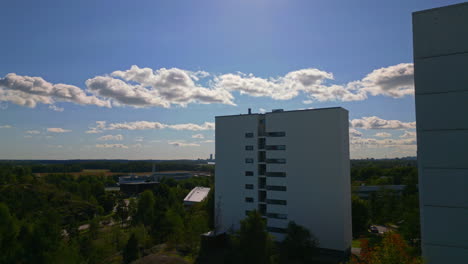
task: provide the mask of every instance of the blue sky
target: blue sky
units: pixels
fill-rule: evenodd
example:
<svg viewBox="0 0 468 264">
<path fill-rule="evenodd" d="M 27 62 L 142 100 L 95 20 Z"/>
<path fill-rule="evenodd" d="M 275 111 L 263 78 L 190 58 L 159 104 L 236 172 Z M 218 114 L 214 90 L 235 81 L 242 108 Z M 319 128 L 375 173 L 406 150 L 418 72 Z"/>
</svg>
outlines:
<svg viewBox="0 0 468 264">
<path fill-rule="evenodd" d="M 230 1 L 16 1 L 2 3 L 0 54 L 0 159 L 30 159 L 111 158 L 145 159 L 204 158 L 214 151 L 214 116 L 245 113 L 249 107 L 258 112 L 275 108 L 296 109 L 341 106 L 349 110 L 351 129 L 351 154 L 353 158 L 414 156 L 416 150 L 414 120 L 411 13 L 420 10 L 458 3 L 463 1 L 333 1 L 236 0 Z"/>
</svg>

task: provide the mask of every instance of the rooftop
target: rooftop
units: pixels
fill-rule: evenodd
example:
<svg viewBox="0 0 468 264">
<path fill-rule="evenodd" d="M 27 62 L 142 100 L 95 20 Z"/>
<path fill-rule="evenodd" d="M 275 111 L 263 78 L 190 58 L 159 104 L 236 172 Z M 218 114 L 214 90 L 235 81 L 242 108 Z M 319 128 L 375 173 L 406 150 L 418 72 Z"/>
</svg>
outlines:
<svg viewBox="0 0 468 264">
<path fill-rule="evenodd" d="M 203 201 L 208 195 L 210 188 L 204 187 L 194 187 L 190 192 L 184 199 L 184 203 L 195 203 Z"/>
<path fill-rule="evenodd" d="M 280 109 L 275 109 L 269 112 L 263 113 L 248 113 L 244 114 L 232 115 L 216 116 L 215 118 L 228 117 L 247 116 L 250 115 L 259 115 L 274 114 L 278 114 L 295 112 L 314 111 L 328 110 L 339 109 L 347 111 L 347 110 L 341 107 L 330 107 L 326 108 L 321 108 L 311 109 L 291 110 L 287 110 L 287 111 Z M 280 110 L 282 111 L 277 111 Z"/>
</svg>

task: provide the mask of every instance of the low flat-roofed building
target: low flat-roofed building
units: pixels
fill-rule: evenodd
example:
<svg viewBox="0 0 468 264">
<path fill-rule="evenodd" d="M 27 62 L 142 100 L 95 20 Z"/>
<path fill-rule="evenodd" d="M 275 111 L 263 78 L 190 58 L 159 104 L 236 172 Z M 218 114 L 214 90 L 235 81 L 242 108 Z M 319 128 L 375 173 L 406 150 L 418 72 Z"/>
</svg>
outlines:
<svg viewBox="0 0 468 264">
<path fill-rule="evenodd" d="M 204 187 L 194 187 L 184 199 L 183 203 L 188 206 L 193 205 L 197 203 L 201 202 L 206 199 L 210 191 L 210 188 Z"/>
<path fill-rule="evenodd" d="M 369 197 L 371 193 L 374 193 L 383 190 L 389 190 L 401 195 L 406 187 L 406 185 L 376 185 L 372 186 L 359 186 L 353 187 L 353 191 L 361 198 L 365 199 Z"/>
<path fill-rule="evenodd" d="M 119 179 L 119 185 L 125 183 L 139 183 L 155 181 L 155 180 L 153 176 L 145 175 L 130 175 L 126 176 L 120 176 Z"/>
<path fill-rule="evenodd" d="M 120 191 L 128 195 L 135 195 L 145 191 L 146 190 L 150 190 L 154 188 L 157 184 L 160 184 L 157 182 L 127 182 L 129 183 L 124 183 L 120 184 Z"/>
<path fill-rule="evenodd" d="M 177 172 L 161 172 L 153 173 L 150 177 L 154 178 L 157 181 L 159 181 L 163 179 L 164 178 L 168 179 L 181 180 L 190 178 L 194 175 L 191 172 L 181 171 Z"/>
</svg>

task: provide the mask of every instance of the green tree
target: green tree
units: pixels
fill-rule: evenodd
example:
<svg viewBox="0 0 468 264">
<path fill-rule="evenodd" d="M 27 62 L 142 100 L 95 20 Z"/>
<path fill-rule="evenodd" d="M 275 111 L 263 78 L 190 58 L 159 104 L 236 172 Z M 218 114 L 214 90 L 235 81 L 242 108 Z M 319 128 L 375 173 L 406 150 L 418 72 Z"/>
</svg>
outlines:
<svg viewBox="0 0 468 264">
<path fill-rule="evenodd" d="M 58 213 L 53 210 L 49 210 L 51 211 L 44 212 L 44 214 L 38 218 L 38 222 L 34 225 L 33 230 L 31 237 L 30 244 L 25 250 L 30 250 L 33 257 L 34 263 L 51 263 L 51 259 L 59 248 L 61 243 L 62 238 L 61 236 L 60 217 Z"/>
<path fill-rule="evenodd" d="M 367 202 L 363 200 L 356 196 L 352 196 L 352 228 L 353 236 L 356 237 L 360 234 L 366 231 L 370 223 L 370 217 L 369 206 Z"/>
<path fill-rule="evenodd" d="M 280 247 L 280 263 L 293 263 L 297 264 L 304 263 L 310 263 L 313 261 L 313 257 L 317 254 L 318 244 L 318 240 L 307 229 L 302 226 L 296 224 L 295 222 L 291 221 L 288 225 L 285 239 L 281 242 Z"/>
<path fill-rule="evenodd" d="M 135 222 L 144 224 L 145 226 L 149 226 L 153 223 L 154 219 L 154 214 L 155 198 L 153 192 L 149 190 L 145 190 L 140 196 L 137 206 L 137 211 L 135 217 Z"/>
<path fill-rule="evenodd" d="M 194 253 L 198 252 L 200 245 L 201 235 L 209 230 L 208 225 L 208 219 L 206 212 L 201 210 L 190 213 L 186 218 L 185 225 L 185 237 L 184 241 L 189 251 Z"/>
<path fill-rule="evenodd" d="M 0 202 L 0 252 L 2 252 L 0 255 L 0 263 L 13 263 L 16 256 L 18 250 L 17 239 L 19 228 L 17 221 L 10 213 L 9 208 L 4 204 Z"/>
<path fill-rule="evenodd" d="M 127 264 L 139 258 L 138 240 L 137 239 L 136 235 L 132 233 L 124 249 L 123 254 L 123 263 L 126 264 Z"/>
<path fill-rule="evenodd" d="M 241 262 L 249 264 L 267 264 L 273 262 L 271 261 L 274 243 L 266 228 L 266 223 L 258 211 L 252 211 L 245 219 L 241 221 L 241 226 L 239 232 L 239 252 L 241 256 Z"/>
<path fill-rule="evenodd" d="M 164 233 L 166 233 L 166 238 L 168 241 L 170 246 L 175 246 L 181 243 L 183 239 L 184 235 L 184 225 L 182 217 L 172 208 L 168 210 L 167 209 L 165 216 L 163 227 L 162 229 L 164 229 Z"/>
<path fill-rule="evenodd" d="M 98 236 L 100 223 L 99 222 L 99 217 L 96 217 L 92 219 L 89 224 L 89 230 L 90 238 L 92 239 L 96 239 Z"/>
</svg>

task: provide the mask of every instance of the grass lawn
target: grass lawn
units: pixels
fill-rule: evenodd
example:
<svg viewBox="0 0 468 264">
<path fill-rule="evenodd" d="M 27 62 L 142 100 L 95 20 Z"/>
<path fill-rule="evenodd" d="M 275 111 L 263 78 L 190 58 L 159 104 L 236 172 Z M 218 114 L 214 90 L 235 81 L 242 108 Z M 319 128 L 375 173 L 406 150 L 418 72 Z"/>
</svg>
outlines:
<svg viewBox="0 0 468 264">
<path fill-rule="evenodd" d="M 360 239 L 355 239 L 357 240 L 352 240 L 352 247 L 355 248 L 359 248 L 361 247 L 361 243 Z"/>
</svg>

